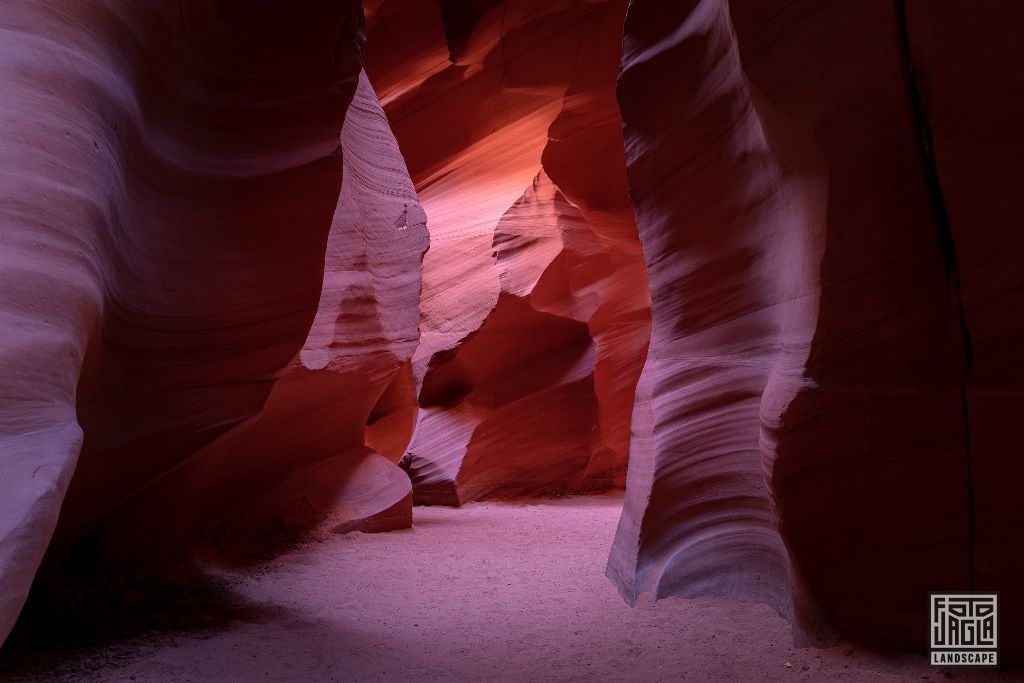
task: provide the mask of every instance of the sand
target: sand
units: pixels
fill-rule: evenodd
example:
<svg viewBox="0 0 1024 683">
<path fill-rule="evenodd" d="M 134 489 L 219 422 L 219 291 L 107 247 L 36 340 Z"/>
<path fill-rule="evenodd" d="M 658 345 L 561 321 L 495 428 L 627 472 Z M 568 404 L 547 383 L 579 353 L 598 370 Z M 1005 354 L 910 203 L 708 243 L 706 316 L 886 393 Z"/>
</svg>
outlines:
<svg viewBox="0 0 1024 683">
<path fill-rule="evenodd" d="M 194 681 L 832 681 L 976 680 L 979 673 L 930 667 L 923 655 L 873 653 L 848 645 L 824 649 L 793 648 L 788 623 L 764 606 L 717 599 L 645 601 L 631 610 L 604 576 L 604 566 L 622 502 L 618 496 L 594 496 L 519 503 L 472 503 L 460 509 L 416 507 L 414 529 L 380 534 L 351 533 L 304 545 L 254 571 L 219 573 L 240 601 L 263 607 L 219 625 L 156 633 L 84 652 L 44 671 L 19 674 L 25 680 Z M 1017 680 L 1020 674 L 988 672 L 986 680 Z"/>
</svg>

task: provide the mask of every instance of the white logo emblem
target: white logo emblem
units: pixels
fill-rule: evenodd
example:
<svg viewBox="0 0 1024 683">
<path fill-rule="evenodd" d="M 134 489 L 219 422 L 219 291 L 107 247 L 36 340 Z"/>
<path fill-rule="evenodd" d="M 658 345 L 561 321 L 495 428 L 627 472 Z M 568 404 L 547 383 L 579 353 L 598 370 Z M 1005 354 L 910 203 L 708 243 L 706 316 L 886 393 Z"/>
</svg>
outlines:
<svg viewBox="0 0 1024 683">
<path fill-rule="evenodd" d="M 965 665 L 996 666 L 998 662 L 998 630 L 997 607 L 998 595 L 991 593 L 930 593 L 930 660 L 932 665 Z"/>
</svg>

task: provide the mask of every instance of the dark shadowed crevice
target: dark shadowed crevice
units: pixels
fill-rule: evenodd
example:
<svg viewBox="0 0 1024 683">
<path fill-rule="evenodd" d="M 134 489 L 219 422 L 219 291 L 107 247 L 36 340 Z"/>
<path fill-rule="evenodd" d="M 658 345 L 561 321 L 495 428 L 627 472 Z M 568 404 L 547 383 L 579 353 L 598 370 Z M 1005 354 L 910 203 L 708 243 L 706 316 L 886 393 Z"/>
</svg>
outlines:
<svg viewBox="0 0 1024 683">
<path fill-rule="evenodd" d="M 449 50 L 449 58 L 454 64 L 463 56 L 468 45 L 470 36 L 483 16 L 495 8 L 502 0 L 439 0 L 440 9 L 445 37 Z"/>
<path fill-rule="evenodd" d="M 955 291 L 964 351 L 964 364 L 960 390 L 964 431 L 968 508 L 968 577 L 970 588 L 974 588 L 975 510 L 972 456 L 967 385 L 973 362 L 973 349 L 971 336 L 966 319 L 955 240 L 935 160 L 933 134 L 918 73 L 913 64 L 906 18 L 905 0 L 896 0 L 896 8 L 900 45 L 905 68 L 908 92 L 914 121 L 923 177 L 943 254 L 948 281 Z"/>
</svg>

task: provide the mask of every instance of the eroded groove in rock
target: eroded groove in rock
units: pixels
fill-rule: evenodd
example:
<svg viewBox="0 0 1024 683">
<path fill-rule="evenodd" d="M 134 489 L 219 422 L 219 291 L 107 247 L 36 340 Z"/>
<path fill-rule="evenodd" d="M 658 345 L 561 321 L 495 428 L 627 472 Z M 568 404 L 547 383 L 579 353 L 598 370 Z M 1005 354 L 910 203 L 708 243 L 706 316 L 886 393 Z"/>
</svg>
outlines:
<svg viewBox="0 0 1024 683">
<path fill-rule="evenodd" d="M 626 507 L 608 570 L 628 599 L 648 590 L 659 596 L 715 593 L 767 602 L 794 616 L 802 635 L 825 639 L 830 624 L 852 637 L 903 647 L 924 645 L 927 592 L 967 588 L 968 530 L 961 389 L 965 356 L 955 291 L 950 286 L 918 155 L 917 135 L 905 84 L 897 18 L 891 1 L 815 7 L 801 2 L 689 2 L 676 5 L 634 0 L 628 10 L 620 90 L 631 191 L 654 294 L 651 350 L 638 390 Z M 814 68 L 792 72 L 797 63 L 814 63 Z"/>
<path fill-rule="evenodd" d="M 62 508 L 57 537 L 63 548 L 116 506 L 196 450 L 261 410 L 275 375 L 300 348 L 314 315 L 321 286 L 322 258 L 342 174 L 337 135 L 356 82 L 362 56 L 361 16 L 357 2 L 312 2 L 299 8 L 153 0 L 148 2 L 5 3 L 1 9 L 4 140 L 0 148 L 4 180 L 0 225 L 4 244 L 0 365 L 6 380 L 0 403 L 3 513 L 0 517 L 0 636 L 11 628 Z"/>
<path fill-rule="evenodd" d="M 455 504 L 477 498 L 602 489 L 623 485 L 633 390 L 645 353 L 649 327 L 646 276 L 626 188 L 620 124 L 614 94 L 624 2 L 443 2 L 438 4 L 387 0 L 366 3 L 372 48 L 366 59 L 429 219 L 431 247 L 424 260 L 421 343 L 412 362 L 423 405 L 405 463 L 419 502 Z"/>
</svg>

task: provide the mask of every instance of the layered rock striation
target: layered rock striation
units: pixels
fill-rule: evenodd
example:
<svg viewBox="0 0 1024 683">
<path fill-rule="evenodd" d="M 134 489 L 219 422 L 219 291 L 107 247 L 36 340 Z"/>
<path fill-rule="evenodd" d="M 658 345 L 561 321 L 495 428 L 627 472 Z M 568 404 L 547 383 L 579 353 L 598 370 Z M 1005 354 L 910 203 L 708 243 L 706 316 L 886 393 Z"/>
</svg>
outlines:
<svg viewBox="0 0 1024 683">
<path fill-rule="evenodd" d="M 380 531 L 412 525 L 411 482 L 396 463 L 409 440 L 415 415 L 415 394 L 409 378 L 411 358 L 418 342 L 420 264 L 428 242 L 425 219 L 384 114 L 365 74 L 361 74 L 340 134 L 344 175 L 326 245 L 319 302 L 305 341 L 290 362 L 273 376 L 273 385 L 260 411 L 180 462 L 135 499 L 124 504 L 104 530 L 104 556 L 110 559 L 123 547 L 140 554 L 140 536 L 156 540 L 153 549 L 190 547 L 205 541 L 222 561 L 244 559 L 253 540 L 270 540 L 268 532 L 275 529 L 282 541 L 326 521 L 337 531 Z M 374 427 L 385 427 L 385 435 L 374 438 Z"/>
<path fill-rule="evenodd" d="M 116 552 L 129 556 L 146 545 L 162 546 L 229 515 L 254 523 L 285 521 L 299 503 L 337 513 L 341 527 L 370 518 L 370 528 L 408 522 L 408 479 L 393 463 L 404 449 L 383 438 L 380 454 L 367 448 L 362 429 L 370 416 L 411 428 L 409 383 L 400 381 L 416 343 L 420 257 L 427 243 L 422 213 L 372 89 L 359 77 L 364 46 L 359 2 L 312 2 L 297 8 L 156 0 L 149 2 L 8 3 L 1 9 L 3 110 L 0 287 L 0 370 L 6 379 L 0 399 L 0 637 L 10 630 L 48 545 L 54 563 L 96 529 L 126 531 Z M 352 120 L 338 137 L 357 86 Z M 316 416 L 321 430 L 305 431 Z"/>
<path fill-rule="evenodd" d="M 421 339 L 412 364 L 421 404 L 415 435 L 403 463 L 410 473 L 417 502 L 457 504 L 474 499 L 591 490 L 623 485 L 633 390 L 645 354 L 649 323 L 646 277 L 626 188 L 620 123 L 614 96 L 624 2 L 417 2 L 386 0 L 367 4 L 370 50 L 366 60 L 428 217 L 431 245 L 424 260 Z"/>
<path fill-rule="evenodd" d="M 0 377 L 0 639 L 10 631 L 37 572 L 54 577 L 82 562 L 100 574 L 140 565 L 149 573 L 200 553 L 221 562 L 247 562 L 314 529 L 381 531 L 410 525 L 413 502 L 438 504 L 627 487 L 607 573 L 625 598 L 718 595 L 767 603 L 794 622 L 801 641 L 824 643 L 837 635 L 898 648 L 924 648 L 928 591 L 1000 591 L 1004 661 L 1024 653 L 1020 488 L 1022 289 L 1017 188 L 1024 174 L 1024 137 L 1017 122 L 1024 89 L 1014 31 L 1024 20 L 1020 3 L 758 0 L 365 0 L 341 0 L 286 5 L 189 0 L 14 1 L 0 6 Z"/>
<path fill-rule="evenodd" d="M 851 637 L 897 647 L 925 646 L 928 591 L 994 590 L 1013 583 L 1004 571 L 1020 562 L 1019 544 L 1010 543 L 996 512 L 1009 506 L 1014 468 L 1004 460 L 1014 427 L 1006 422 L 1022 387 L 1012 373 L 993 373 L 1020 334 L 1012 304 L 1022 270 L 993 255 L 1013 253 L 1012 210 L 991 189 L 1022 173 L 1015 137 L 999 137 L 1012 106 L 996 94 L 1020 80 L 1006 73 L 1006 27 L 1020 21 L 1010 4 L 977 15 L 948 3 L 829 3 L 717 1 L 670 3 L 633 0 L 627 16 L 619 91 L 631 192 L 651 283 L 653 332 L 648 360 L 638 385 L 626 506 L 609 563 L 609 574 L 629 601 L 648 590 L 657 596 L 718 594 L 767 602 L 795 620 L 803 636 L 825 641 L 832 627 Z M 962 59 L 977 78 L 953 72 Z M 978 167 L 990 168 L 991 184 L 975 176 Z M 971 37 L 953 38 L 963 24 Z"/>
</svg>

